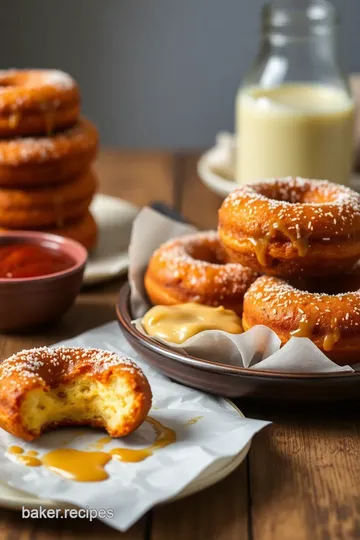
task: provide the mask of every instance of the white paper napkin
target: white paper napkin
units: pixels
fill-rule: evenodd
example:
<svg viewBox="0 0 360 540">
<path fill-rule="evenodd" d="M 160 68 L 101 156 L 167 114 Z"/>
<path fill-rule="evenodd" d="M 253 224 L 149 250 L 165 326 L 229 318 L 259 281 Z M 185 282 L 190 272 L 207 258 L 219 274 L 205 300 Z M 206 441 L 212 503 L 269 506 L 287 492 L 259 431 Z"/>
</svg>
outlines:
<svg viewBox="0 0 360 540">
<path fill-rule="evenodd" d="M 280 341 L 276 334 L 269 328 L 262 326 L 256 326 L 240 335 L 236 335 L 214 330 L 201 332 L 180 345 L 166 344 L 172 348 L 185 351 L 189 354 L 206 359 L 247 368 L 297 373 L 304 373 L 355 372 L 351 366 L 339 366 L 326 357 L 308 338 L 293 338 L 280 350 Z M 146 333 L 141 324 L 141 318 L 150 307 L 144 287 L 144 274 L 151 254 L 166 240 L 193 232 L 194 228 L 176 222 L 160 214 L 149 208 L 143 208 L 134 221 L 129 252 L 129 274 L 133 312 L 136 318 L 134 323 L 141 332 Z"/>
<path fill-rule="evenodd" d="M 110 478 L 101 482 L 79 483 L 64 478 L 43 467 L 27 467 L 10 460 L 5 453 L 10 445 L 20 445 L 26 450 L 37 450 L 40 457 L 49 450 L 64 447 L 86 450 L 104 434 L 99 431 L 82 429 L 76 430 L 58 430 L 44 435 L 32 443 L 24 443 L 0 429 L 0 460 L 1 480 L 9 485 L 45 499 L 67 502 L 84 508 L 111 510 L 115 517 L 99 517 L 102 521 L 119 530 L 125 531 L 147 511 L 156 504 L 171 498 L 178 494 L 203 471 L 221 457 L 236 456 L 248 443 L 254 434 L 268 424 L 267 422 L 242 418 L 226 400 L 210 396 L 172 382 L 142 361 L 123 336 L 116 322 L 102 326 L 60 344 L 67 346 L 96 347 L 121 353 L 131 357 L 146 373 L 153 391 L 153 406 L 150 415 L 176 431 L 177 442 L 158 451 L 144 461 L 136 463 L 122 463 L 114 460 L 105 466 Z M 154 439 L 154 432 L 148 423 L 144 423 L 133 435 L 113 441 L 105 447 L 105 451 L 114 447 L 138 447 L 150 445 Z M 189 420 L 202 416 L 195 424 L 188 425 Z"/>
</svg>

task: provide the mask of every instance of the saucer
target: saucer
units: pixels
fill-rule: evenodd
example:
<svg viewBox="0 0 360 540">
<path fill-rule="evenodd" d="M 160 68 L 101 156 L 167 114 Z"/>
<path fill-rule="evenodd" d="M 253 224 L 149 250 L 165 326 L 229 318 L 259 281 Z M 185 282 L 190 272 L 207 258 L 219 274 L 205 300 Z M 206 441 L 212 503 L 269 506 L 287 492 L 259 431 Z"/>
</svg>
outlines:
<svg viewBox="0 0 360 540">
<path fill-rule="evenodd" d="M 235 138 L 233 134 L 225 133 L 220 133 L 217 137 L 215 146 L 210 149 L 200 156 L 197 166 L 198 175 L 203 184 L 207 186 L 211 191 L 223 198 L 227 197 L 230 193 L 239 186 L 235 181 L 234 169 L 235 157 Z M 350 183 L 350 187 L 356 191 L 360 192 L 360 173 L 354 173 L 351 178 Z"/>
</svg>

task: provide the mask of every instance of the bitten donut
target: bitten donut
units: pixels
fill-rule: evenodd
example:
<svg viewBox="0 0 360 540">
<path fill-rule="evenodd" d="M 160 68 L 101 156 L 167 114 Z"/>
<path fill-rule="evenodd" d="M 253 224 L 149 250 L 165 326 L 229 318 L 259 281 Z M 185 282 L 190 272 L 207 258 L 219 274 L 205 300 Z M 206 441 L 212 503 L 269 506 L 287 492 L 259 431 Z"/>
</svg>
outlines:
<svg viewBox="0 0 360 540">
<path fill-rule="evenodd" d="M 9 70 L 0 72 L 0 137 L 12 137 L 29 135 L 50 134 L 57 130 L 67 128 L 75 124 L 79 116 L 80 102 L 79 90 L 76 83 L 68 74 L 55 70 Z"/>
<path fill-rule="evenodd" d="M 25 138 L 10 140 L 0 140 L 0 187 L 23 187 L 55 184 L 63 181 L 67 181 L 83 173 L 90 165 L 96 154 L 98 142 L 98 133 L 94 125 L 86 119 L 81 119 L 75 126 L 65 131 L 58 133 L 51 137 Z"/>
<path fill-rule="evenodd" d="M 41 227 L 61 227 L 70 221 L 78 219 L 86 213 L 96 189 L 96 182 L 95 175 L 88 170 L 86 173 L 68 183 L 33 189 L 12 189 L 0 188 L 0 227 L 15 229 L 35 229 Z"/>
<path fill-rule="evenodd" d="M 245 330 L 260 324 L 271 328 L 281 339 L 282 344 L 286 343 L 291 337 L 306 337 L 312 340 L 319 349 L 327 356 L 340 365 L 359 363 L 360 353 L 360 265 L 356 265 L 354 269 L 347 274 L 336 276 L 336 280 L 326 280 L 322 282 L 326 293 L 313 292 L 302 290 L 279 278 L 271 276 L 261 276 L 252 284 L 246 293 L 244 299 L 243 325 Z M 335 291 L 349 290 L 349 285 L 357 289 L 353 292 L 342 292 L 334 295 Z M 319 291 L 319 282 L 310 282 L 311 287 L 315 285 Z"/>
<path fill-rule="evenodd" d="M 348 188 L 325 181 L 296 178 L 267 180 L 242 187 L 229 195 L 223 203 L 219 211 L 219 236 L 231 260 L 242 264 L 262 273 L 280 276 L 289 276 L 301 273 L 305 276 L 338 274 L 354 265 L 360 257 L 360 195 Z"/>
<path fill-rule="evenodd" d="M 149 383 L 140 368 L 129 359 L 112 352 L 95 349 L 71 348 L 62 347 L 53 349 L 45 347 L 21 351 L 0 364 L 0 427 L 13 435 L 26 440 L 32 440 L 38 437 L 46 430 L 66 425 L 87 425 L 104 428 L 112 437 L 121 437 L 134 431 L 144 421 L 151 406 L 152 395 Z"/>
<path fill-rule="evenodd" d="M 241 315 L 242 311 L 244 293 L 257 276 L 255 272 L 238 264 L 229 264 L 226 254 L 220 243 L 216 232 L 210 231 L 184 236 L 167 242 L 155 251 L 149 262 L 145 277 L 145 288 L 150 299 L 153 304 L 171 305 L 192 302 L 213 306 L 222 306 Z"/>
</svg>

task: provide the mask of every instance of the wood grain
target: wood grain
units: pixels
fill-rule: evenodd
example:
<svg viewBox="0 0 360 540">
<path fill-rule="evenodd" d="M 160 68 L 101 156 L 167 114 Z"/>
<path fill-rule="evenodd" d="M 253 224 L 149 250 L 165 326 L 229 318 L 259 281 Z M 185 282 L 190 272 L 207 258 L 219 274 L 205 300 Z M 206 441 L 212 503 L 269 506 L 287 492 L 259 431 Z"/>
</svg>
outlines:
<svg viewBox="0 0 360 540">
<path fill-rule="evenodd" d="M 245 460 L 234 473 L 219 483 L 204 491 L 190 497 L 162 507 L 156 508 L 153 512 L 152 531 L 151 540 L 248 540 L 247 466 Z"/>
</svg>

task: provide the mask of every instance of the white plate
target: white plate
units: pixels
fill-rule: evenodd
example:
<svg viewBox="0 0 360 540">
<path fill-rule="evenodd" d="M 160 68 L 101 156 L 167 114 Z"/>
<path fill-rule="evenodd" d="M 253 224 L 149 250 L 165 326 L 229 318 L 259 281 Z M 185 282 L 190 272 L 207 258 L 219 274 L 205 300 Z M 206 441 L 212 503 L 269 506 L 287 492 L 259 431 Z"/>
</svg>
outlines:
<svg viewBox="0 0 360 540">
<path fill-rule="evenodd" d="M 99 231 L 97 247 L 91 254 L 85 270 L 84 281 L 84 285 L 93 285 L 110 279 L 119 276 L 127 270 L 128 266 L 128 248 L 133 220 L 138 212 L 138 208 L 131 204 L 121 199 L 105 195 L 99 194 L 94 197 L 91 207 L 91 211 L 97 223 Z"/>
<path fill-rule="evenodd" d="M 249 451 L 251 443 L 249 442 L 246 446 L 240 453 L 233 457 L 219 459 L 204 471 L 180 493 L 172 499 L 166 502 L 174 501 L 188 496 L 198 492 L 218 482 L 223 479 L 236 469 L 245 459 Z M 8 508 L 14 510 L 20 510 L 23 506 L 29 509 L 37 509 L 41 506 L 43 508 L 58 508 L 62 509 L 75 507 L 73 505 L 62 503 L 57 503 L 56 501 L 44 500 L 9 486 L 0 483 L 0 507 Z M 239 414 L 239 416 L 244 417 L 242 413 L 233 403 L 228 401 Z"/>
<path fill-rule="evenodd" d="M 197 171 L 201 181 L 212 191 L 224 198 L 232 192 L 237 186 L 234 179 L 234 173 L 235 151 L 234 136 L 226 133 L 221 133 L 217 138 L 215 146 L 203 154 L 200 158 L 197 165 Z M 351 178 L 350 185 L 355 191 L 360 191 L 360 175 L 354 173 Z"/>
</svg>

